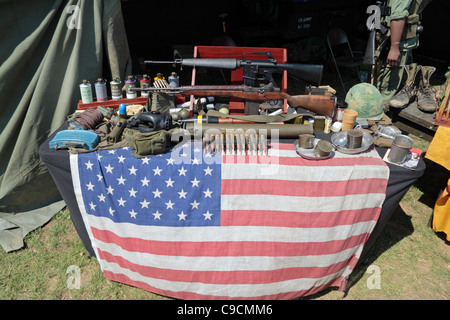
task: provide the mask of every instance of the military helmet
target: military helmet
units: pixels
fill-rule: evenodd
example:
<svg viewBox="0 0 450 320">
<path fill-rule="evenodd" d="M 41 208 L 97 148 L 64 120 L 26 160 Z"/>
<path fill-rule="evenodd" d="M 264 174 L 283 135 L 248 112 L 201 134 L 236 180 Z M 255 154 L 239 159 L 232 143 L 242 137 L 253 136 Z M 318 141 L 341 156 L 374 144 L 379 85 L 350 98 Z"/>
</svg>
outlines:
<svg viewBox="0 0 450 320">
<path fill-rule="evenodd" d="M 383 101 L 382 96 L 378 89 L 374 86 L 368 83 L 360 83 L 353 86 L 348 92 L 346 96 L 345 101 L 348 105 L 348 109 L 356 110 L 358 113 L 357 119 L 375 120 L 379 120 L 383 117 L 384 113 L 383 108 Z"/>
</svg>

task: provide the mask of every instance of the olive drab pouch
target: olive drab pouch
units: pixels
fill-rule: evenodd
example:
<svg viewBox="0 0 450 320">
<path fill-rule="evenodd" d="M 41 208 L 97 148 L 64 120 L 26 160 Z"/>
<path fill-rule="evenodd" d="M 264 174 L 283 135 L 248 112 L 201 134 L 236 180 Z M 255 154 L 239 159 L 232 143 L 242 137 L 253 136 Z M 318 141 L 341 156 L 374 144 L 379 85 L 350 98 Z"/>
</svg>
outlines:
<svg viewBox="0 0 450 320">
<path fill-rule="evenodd" d="M 402 36 L 402 40 L 410 39 L 415 37 L 421 32 L 419 28 L 421 25 L 420 21 L 421 19 L 421 15 L 424 9 L 430 4 L 432 0 L 416 0 L 411 2 L 409 9 L 409 15 L 407 18 Z"/>
<path fill-rule="evenodd" d="M 402 40 L 412 39 L 412 38 L 416 37 L 419 24 L 420 17 L 419 14 L 413 14 L 409 16 L 408 16 L 406 20 L 405 25 L 402 36 Z"/>
<path fill-rule="evenodd" d="M 163 130 L 148 132 L 143 133 L 138 130 L 130 129 L 126 128 L 123 133 L 124 136 L 130 147 L 132 147 L 132 153 L 136 158 L 140 158 L 145 157 L 151 155 L 155 155 L 163 153 L 170 149 L 171 145 L 171 136 L 174 129 L 170 130 Z"/>
<path fill-rule="evenodd" d="M 170 115 L 170 110 L 171 108 L 175 108 L 174 95 L 169 93 L 161 92 L 154 92 L 153 94 L 152 92 L 151 105 L 151 111 L 160 112 L 158 113 Z"/>
</svg>

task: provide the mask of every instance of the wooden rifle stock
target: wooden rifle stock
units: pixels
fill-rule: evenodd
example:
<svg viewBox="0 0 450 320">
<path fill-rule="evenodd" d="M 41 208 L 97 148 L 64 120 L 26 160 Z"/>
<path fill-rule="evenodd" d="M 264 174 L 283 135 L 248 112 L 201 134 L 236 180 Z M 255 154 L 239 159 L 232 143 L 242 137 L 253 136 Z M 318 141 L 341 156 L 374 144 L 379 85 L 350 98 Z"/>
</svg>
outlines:
<svg viewBox="0 0 450 320">
<path fill-rule="evenodd" d="M 284 92 L 275 91 L 269 87 L 255 88 L 244 85 L 196 85 L 190 86 L 160 88 L 130 88 L 131 91 L 146 91 L 150 92 L 157 91 L 172 93 L 179 93 L 185 96 L 209 96 L 237 98 L 245 100 L 260 101 L 270 101 L 286 99 L 291 108 L 302 108 L 320 115 L 333 117 L 335 109 L 336 101 L 335 97 L 324 95 L 298 95 L 292 96 Z"/>
<path fill-rule="evenodd" d="M 291 108 L 296 108 L 300 107 L 317 114 L 326 116 L 332 118 L 334 114 L 336 103 L 335 98 L 330 96 L 324 95 L 296 95 L 294 96 L 289 96 L 286 98 L 288 103 Z"/>
<path fill-rule="evenodd" d="M 248 90 L 249 87 L 245 86 L 222 86 L 187 86 L 179 88 L 182 95 L 187 96 L 191 95 L 198 96 L 232 97 L 246 100 L 261 101 L 269 101 L 286 99 L 288 104 L 292 108 L 296 108 L 300 107 L 317 114 L 327 116 L 333 118 L 336 102 L 334 97 L 323 95 L 298 95 L 292 96 L 284 92 L 279 92 L 260 90 L 256 89 Z"/>
</svg>

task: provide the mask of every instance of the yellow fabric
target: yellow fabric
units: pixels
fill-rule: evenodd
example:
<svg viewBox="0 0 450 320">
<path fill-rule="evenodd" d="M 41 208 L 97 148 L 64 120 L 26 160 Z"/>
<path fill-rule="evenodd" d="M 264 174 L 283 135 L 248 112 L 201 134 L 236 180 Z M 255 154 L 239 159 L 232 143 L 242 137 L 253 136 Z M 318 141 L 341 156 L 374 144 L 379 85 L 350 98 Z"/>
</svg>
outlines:
<svg viewBox="0 0 450 320">
<path fill-rule="evenodd" d="M 448 170 L 450 170 L 450 127 L 439 126 L 432 141 L 429 146 L 425 158 L 426 158 L 442 166 Z M 446 233 L 447 238 L 450 242 L 450 195 L 449 191 L 450 187 L 450 179 L 449 179 L 446 187 L 441 195 L 435 204 L 433 215 L 433 224 L 432 226 L 434 231 Z"/>
<path fill-rule="evenodd" d="M 434 208 L 433 217 L 433 230 L 435 231 L 442 232 L 446 233 L 446 237 L 449 242 L 450 240 L 450 195 L 449 191 L 450 187 L 450 180 L 449 178 L 447 187 L 444 190 L 442 194 L 437 201 Z"/>
<path fill-rule="evenodd" d="M 425 158 L 426 158 L 442 166 L 448 170 L 450 170 L 450 127 L 439 126 L 432 141 L 429 146 L 426 153 Z"/>
</svg>

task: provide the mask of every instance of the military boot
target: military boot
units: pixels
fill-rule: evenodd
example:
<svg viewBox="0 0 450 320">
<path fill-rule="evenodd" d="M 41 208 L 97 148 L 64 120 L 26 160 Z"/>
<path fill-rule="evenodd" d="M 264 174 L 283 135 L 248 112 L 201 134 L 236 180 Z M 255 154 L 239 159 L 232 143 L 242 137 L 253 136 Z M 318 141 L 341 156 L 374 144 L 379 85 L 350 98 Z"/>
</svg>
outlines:
<svg viewBox="0 0 450 320">
<path fill-rule="evenodd" d="M 417 89 L 416 90 L 415 80 L 418 73 L 422 66 L 415 64 L 417 63 L 413 63 L 404 67 L 407 74 L 407 77 L 405 85 L 389 102 L 389 106 L 393 108 L 400 108 L 402 109 L 407 107 L 411 101 L 415 98 Z"/>
<path fill-rule="evenodd" d="M 417 93 L 417 105 L 420 110 L 426 112 L 432 112 L 436 111 L 437 106 L 434 97 L 434 93 L 430 85 L 430 78 L 436 69 L 435 67 L 429 66 L 422 66 L 421 70 L 422 76 L 420 80 L 420 84 Z"/>
</svg>

